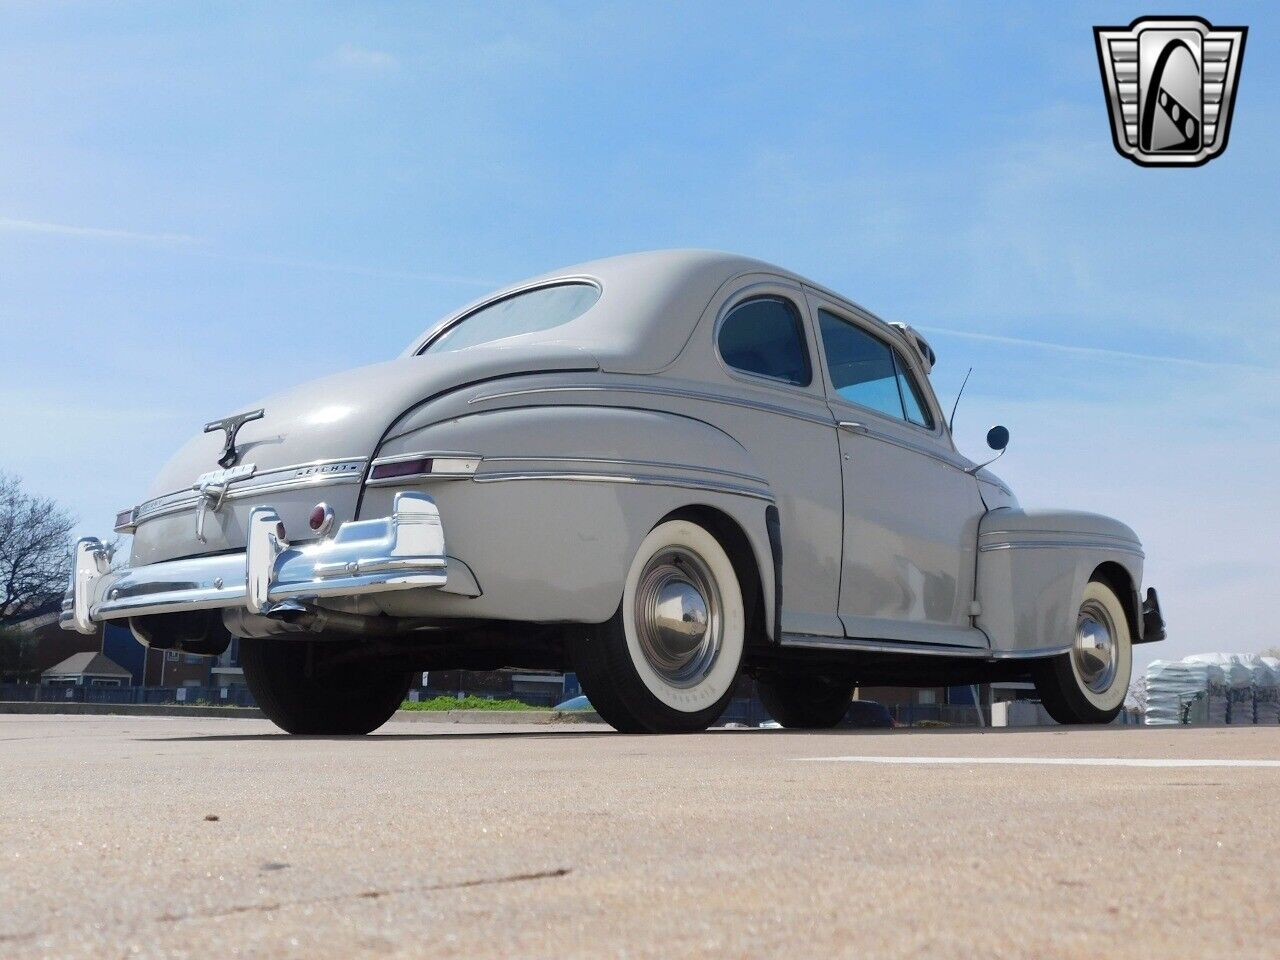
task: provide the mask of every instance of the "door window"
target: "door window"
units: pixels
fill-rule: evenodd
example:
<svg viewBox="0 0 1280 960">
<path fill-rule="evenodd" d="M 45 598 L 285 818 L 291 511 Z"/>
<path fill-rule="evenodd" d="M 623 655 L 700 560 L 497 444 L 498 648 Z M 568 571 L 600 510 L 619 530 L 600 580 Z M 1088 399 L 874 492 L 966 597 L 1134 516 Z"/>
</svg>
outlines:
<svg viewBox="0 0 1280 960">
<path fill-rule="evenodd" d="M 828 368 L 835 392 L 843 399 L 886 415 L 932 429 L 933 421 L 921 391 L 905 362 L 894 348 L 855 325 L 825 310 L 818 310 L 819 321 Z"/>
</svg>

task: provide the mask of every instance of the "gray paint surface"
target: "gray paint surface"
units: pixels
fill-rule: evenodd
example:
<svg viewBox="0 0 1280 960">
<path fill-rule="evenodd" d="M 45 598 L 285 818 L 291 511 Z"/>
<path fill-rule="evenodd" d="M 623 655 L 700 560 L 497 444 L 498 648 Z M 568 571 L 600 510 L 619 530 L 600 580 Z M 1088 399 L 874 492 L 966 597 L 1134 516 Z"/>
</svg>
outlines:
<svg viewBox="0 0 1280 960">
<path fill-rule="evenodd" d="M 767 610 L 775 600 L 764 509 L 775 503 L 781 516 L 783 633 L 953 645 L 1011 651 L 1066 647 L 1082 587 L 1098 564 L 1114 562 L 1140 587 L 1142 553 L 1131 530 L 1107 518 L 1070 513 L 1024 514 L 1007 488 L 956 450 L 928 381 L 929 364 L 913 338 L 850 301 L 782 269 L 745 257 L 707 251 L 660 251 L 571 266 L 497 291 L 435 324 L 398 359 L 328 377 L 255 402 L 266 415 L 243 426 L 238 439 L 244 461 L 264 473 L 320 461 L 450 453 L 482 458 L 474 478 L 415 478 L 393 487 L 361 487 L 358 470 L 323 487 L 301 485 L 262 496 L 233 497 L 214 515 L 204 544 L 195 539 L 192 506 L 142 522 L 133 541 L 135 563 L 243 548 L 248 510 L 261 501 L 275 506 L 288 529 L 305 533 L 305 516 L 320 498 L 333 507 L 337 521 L 384 516 L 397 488 L 426 491 L 440 506 L 450 555 L 469 572 L 466 590 L 388 593 L 338 605 L 391 615 L 600 622 L 617 608 L 624 572 L 639 541 L 664 515 L 693 506 L 715 510 L 741 528 L 758 570 Z M 922 429 L 836 398 L 823 355 L 817 309 L 832 310 L 894 346 L 921 385 L 936 426 Z M 815 376 L 810 384 L 795 387 L 729 369 L 716 350 L 717 325 L 740 301 L 762 295 L 788 297 L 802 316 Z M 417 355 L 423 344 L 477 307 L 547 282 L 587 279 L 603 290 L 596 304 L 568 324 L 459 351 Z M 221 450 L 221 435 L 197 434 L 160 473 L 151 497 L 189 490 Z M 1037 540 L 996 547 L 995 533 L 1025 538 Z"/>
</svg>

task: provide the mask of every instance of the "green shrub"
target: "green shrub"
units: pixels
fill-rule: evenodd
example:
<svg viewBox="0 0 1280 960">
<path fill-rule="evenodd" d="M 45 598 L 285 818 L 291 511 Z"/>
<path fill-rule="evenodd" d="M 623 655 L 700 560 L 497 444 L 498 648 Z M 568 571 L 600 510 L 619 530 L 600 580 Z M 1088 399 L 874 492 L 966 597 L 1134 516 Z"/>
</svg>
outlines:
<svg viewBox="0 0 1280 960">
<path fill-rule="evenodd" d="M 476 710 L 524 711 L 542 709 L 514 699 L 489 699 L 472 695 L 468 695 L 461 699 L 449 696 L 441 696 L 419 701 L 404 701 L 400 709 L 426 711 Z"/>
</svg>

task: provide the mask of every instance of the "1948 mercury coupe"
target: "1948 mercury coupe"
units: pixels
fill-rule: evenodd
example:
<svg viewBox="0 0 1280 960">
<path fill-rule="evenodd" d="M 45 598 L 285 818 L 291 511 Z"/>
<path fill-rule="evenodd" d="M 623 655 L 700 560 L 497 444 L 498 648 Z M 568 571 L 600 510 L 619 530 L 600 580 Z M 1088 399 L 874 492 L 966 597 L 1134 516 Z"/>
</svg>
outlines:
<svg viewBox="0 0 1280 960">
<path fill-rule="evenodd" d="M 1115 520 L 1089 513 L 1025 511 L 1002 481 L 958 452 L 928 379 L 935 353 L 911 327 L 882 322 L 854 303 L 780 268 L 738 256 L 694 250 L 620 256 L 553 272 L 489 295 L 435 324 L 397 359 L 303 384 L 204 427 L 161 471 L 146 501 L 118 515 L 115 530 L 134 536 L 128 565 L 113 565 L 108 546 L 93 537 L 78 542 L 62 625 L 91 634 L 101 621 L 126 619 L 139 640 L 154 647 L 216 654 L 237 634 L 247 681 L 264 713 L 290 733 L 358 734 L 379 727 L 403 700 L 415 670 L 505 667 L 574 669 L 600 715 L 623 732 L 674 732 L 704 729 L 723 711 L 742 670 L 754 676 L 768 711 L 786 727 L 826 727 L 840 722 L 856 684 L 934 685 L 1032 677 L 1048 711 L 1061 723 L 1107 722 L 1118 713 L 1130 679 L 1132 644 L 1163 639 L 1164 627 L 1154 589 L 1141 596 L 1143 553 L 1135 533 Z M 1003 451 L 1008 431 L 994 427 L 988 443 Z"/>
</svg>

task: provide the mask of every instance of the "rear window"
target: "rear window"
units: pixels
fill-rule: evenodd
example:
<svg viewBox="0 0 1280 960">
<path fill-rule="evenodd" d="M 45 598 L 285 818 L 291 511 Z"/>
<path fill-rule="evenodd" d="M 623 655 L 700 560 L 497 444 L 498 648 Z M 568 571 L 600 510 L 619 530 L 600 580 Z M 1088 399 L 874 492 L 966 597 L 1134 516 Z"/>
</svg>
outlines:
<svg viewBox="0 0 1280 960">
<path fill-rule="evenodd" d="M 575 282 L 542 287 L 516 294 L 480 308 L 462 319 L 429 343 L 420 353 L 435 353 L 459 350 L 508 338 L 546 330 L 566 324 L 582 315 L 599 300 L 601 292 L 594 284 Z"/>
</svg>

